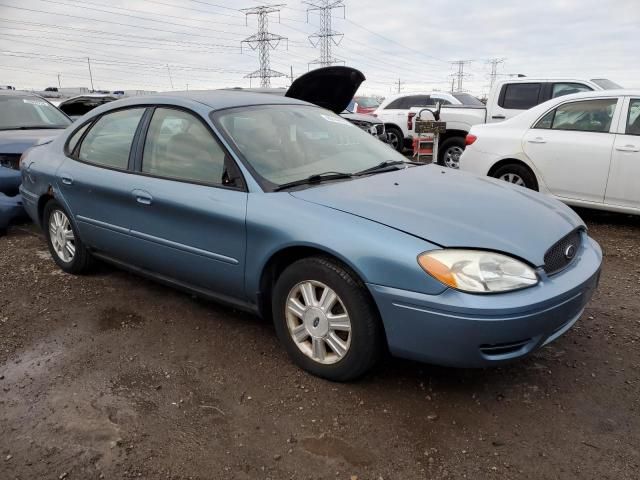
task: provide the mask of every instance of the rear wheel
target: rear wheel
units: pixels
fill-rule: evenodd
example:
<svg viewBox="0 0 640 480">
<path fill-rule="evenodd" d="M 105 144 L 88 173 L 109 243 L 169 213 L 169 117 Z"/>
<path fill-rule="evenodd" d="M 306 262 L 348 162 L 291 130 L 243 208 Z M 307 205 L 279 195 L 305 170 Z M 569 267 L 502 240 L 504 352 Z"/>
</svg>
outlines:
<svg viewBox="0 0 640 480">
<path fill-rule="evenodd" d="M 402 153 L 404 149 L 404 136 L 401 130 L 398 127 L 390 126 L 386 128 L 388 143 L 397 151 Z"/>
<path fill-rule="evenodd" d="M 460 137 L 453 137 L 443 141 L 439 146 L 439 163 L 449 168 L 459 169 L 460 158 L 465 148 L 465 139 Z"/>
<path fill-rule="evenodd" d="M 537 191 L 538 187 L 537 181 L 532 171 L 524 165 L 516 163 L 510 163 L 500 167 L 494 172 L 492 176 L 501 180 Z"/>
<path fill-rule="evenodd" d="M 60 203 L 55 200 L 50 200 L 45 206 L 43 215 L 45 235 L 50 252 L 54 260 L 59 267 L 67 273 L 78 274 L 85 272 L 90 268 L 91 260 L 90 254 L 78 236 L 77 232 L 70 220 L 69 216 Z"/>
<path fill-rule="evenodd" d="M 360 377 L 374 366 L 383 351 L 383 333 L 378 313 L 364 286 L 351 272 L 335 261 L 322 257 L 312 257 L 294 262 L 280 276 L 274 289 L 273 316 L 278 337 L 292 359 L 297 365 L 315 375 L 334 381 L 347 381 Z"/>
</svg>

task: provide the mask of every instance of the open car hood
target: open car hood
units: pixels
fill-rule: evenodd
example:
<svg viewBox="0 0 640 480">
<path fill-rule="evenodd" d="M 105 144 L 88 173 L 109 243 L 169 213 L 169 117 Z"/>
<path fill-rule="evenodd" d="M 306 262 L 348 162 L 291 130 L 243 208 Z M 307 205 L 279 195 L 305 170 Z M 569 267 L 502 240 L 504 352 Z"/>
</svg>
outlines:
<svg viewBox="0 0 640 480">
<path fill-rule="evenodd" d="M 338 114 L 345 110 L 351 101 L 365 77 L 363 73 L 353 68 L 344 66 L 331 66 L 313 70 L 297 78 L 286 92 L 285 96 L 291 98 L 309 102 L 330 110 Z"/>
</svg>

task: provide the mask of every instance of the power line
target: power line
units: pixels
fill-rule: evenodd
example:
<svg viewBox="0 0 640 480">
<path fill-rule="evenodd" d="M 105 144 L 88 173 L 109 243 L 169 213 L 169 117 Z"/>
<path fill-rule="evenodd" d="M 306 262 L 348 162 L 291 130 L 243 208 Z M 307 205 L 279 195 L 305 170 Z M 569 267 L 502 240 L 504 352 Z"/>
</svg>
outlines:
<svg viewBox="0 0 640 480">
<path fill-rule="evenodd" d="M 240 54 L 238 47 L 234 45 L 207 43 L 202 43 L 179 40 L 171 40 L 155 37 L 149 37 L 123 33 L 116 33 L 65 25 L 65 26 L 24 21 L 0 18 L 0 22 L 4 22 L 15 23 L 25 25 L 39 26 L 45 28 L 64 30 L 72 30 L 90 33 L 92 37 L 97 34 L 135 39 L 149 40 L 158 46 L 158 43 L 165 43 L 188 46 L 195 46 L 208 49 L 217 48 L 223 49 L 238 50 L 231 52 L 224 52 L 228 53 Z M 32 30 L 21 28 L 17 30 L 34 31 L 42 31 L 40 30 Z M 71 34 L 77 37 L 78 34 Z M 50 32 L 45 31 L 45 33 L 54 33 Z M 123 39 L 122 41 L 127 41 Z"/>
<path fill-rule="evenodd" d="M 246 43 L 250 48 L 259 52 L 259 69 L 245 76 L 245 78 L 260 78 L 260 84 L 262 88 L 266 88 L 270 87 L 270 79 L 273 77 L 280 77 L 285 76 L 285 74 L 272 70 L 270 66 L 269 51 L 277 47 L 281 40 L 287 40 L 285 37 L 268 32 L 268 22 L 269 14 L 278 13 L 283 5 L 262 5 L 256 7 L 243 9 L 247 18 L 251 15 L 256 15 L 258 20 L 258 32 L 242 41 L 241 44 Z"/>
<path fill-rule="evenodd" d="M 400 43 L 395 40 L 388 37 L 382 35 L 368 28 L 361 25 L 350 19 L 346 19 L 346 21 L 362 29 L 387 41 L 395 44 L 401 47 L 405 50 L 412 51 L 423 56 L 436 60 L 443 63 L 449 63 L 448 61 L 439 58 L 425 53 L 425 52 L 409 47 Z"/>
<path fill-rule="evenodd" d="M 338 46 L 344 37 L 342 33 L 332 30 L 332 14 L 334 9 L 342 9 L 345 16 L 345 6 L 342 0 L 306 0 L 302 3 L 308 4 L 307 13 L 307 22 L 310 13 L 315 11 L 319 12 L 320 22 L 320 27 L 317 32 L 309 36 L 309 40 L 314 47 L 320 47 L 320 57 L 309 64 L 317 64 L 321 67 L 325 67 L 337 63 L 344 63 L 344 61 L 336 59 L 331 53 L 332 45 Z"/>
<path fill-rule="evenodd" d="M 109 24 L 133 28 L 136 29 L 150 30 L 160 32 L 167 35 L 168 33 L 193 37 L 200 37 L 210 39 L 212 35 L 206 34 L 188 33 L 183 31 L 167 30 L 163 28 L 155 28 L 146 26 L 127 24 L 128 23 L 117 22 L 77 15 L 67 14 L 35 9 L 14 6 L 0 3 L 0 7 L 2 7 L 31 12 L 42 13 L 70 18 L 75 18 L 87 21 L 91 21 L 100 24 Z M 226 46 L 230 48 L 238 48 L 228 45 Z M 193 28 L 193 26 L 189 26 L 189 28 Z"/>
<path fill-rule="evenodd" d="M 86 6 L 87 5 L 101 5 L 84 0 L 68 0 L 74 3 L 69 3 L 64 1 L 54 0 L 40 0 L 38 1 L 54 4 L 62 5 L 72 7 L 76 7 L 78 6 L 73 4 L 76 3 L 81 5 L 83 9 L 90 10 L 113 15 L 120 17 L 125 17 L 157 23 L 179 27 L 184 27 L 190 29 L 196 28 L 199 30 L 209 31 L 218 34 L 222 33 L 237 36 L 243 36 L 239 33 L 226 31 L 191 25 L 168 20 L 162 20 L 136 15 L 128 14 L 122 12 L 140 12 L 140 10 L 119 7 L 117 12 L 110 11 L 105 9 Z M 193 19 L 168 15 L 165 17 L 182 20 L 193 21 Z M 222 39 L 233 40 L 232 38 L 225 38 L 221 37 Z M 142 12 L 145 13 L 150 14 L 150 12 Z"/>
</svg>

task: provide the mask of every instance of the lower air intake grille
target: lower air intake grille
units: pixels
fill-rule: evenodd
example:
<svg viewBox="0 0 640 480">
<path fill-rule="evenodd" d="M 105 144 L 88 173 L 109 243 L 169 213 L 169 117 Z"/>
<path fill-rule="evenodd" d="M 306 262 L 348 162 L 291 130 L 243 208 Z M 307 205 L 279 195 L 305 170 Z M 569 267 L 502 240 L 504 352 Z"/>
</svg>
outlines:
<svg viewBox="0 0 640 480">
<path fill-rule="evenodd" d="M 532 339 L 528 339 L 511 342 L 499 344 L 485 344 L 480 346 L 480 351 L 487 357 L 498 357 L 515 353 L 520 351 L 524 348 L 528 346 Z"/>
<path fill-rule="evenodd" d="M 582 230 L 575 230 L 563 238 L 551 247 L 546 253 L 544 257 L 545 264 L 544 269 L 549 276 L 559 272 L 568 266 L 578 254 L 582 239 Z"/>
</svg>

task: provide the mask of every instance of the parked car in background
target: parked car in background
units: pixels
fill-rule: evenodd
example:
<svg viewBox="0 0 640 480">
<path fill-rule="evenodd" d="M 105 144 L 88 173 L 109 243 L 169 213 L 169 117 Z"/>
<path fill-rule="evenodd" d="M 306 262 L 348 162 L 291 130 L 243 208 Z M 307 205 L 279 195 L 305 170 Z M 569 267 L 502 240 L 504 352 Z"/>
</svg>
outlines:
<svg viewBox="0 0 640 480">
<path fill-rule="evenodd" d="M 373 97 L 358 96 L 354 98 L 355 106 L 354 113 L 365 114 L 372 114 L 380 104 L 380 102 L 377 98 Z"/>
<path fill-rule="evenodd" d="M 63 101 L 58 104 L 58 108 L 71 118 L 72 120 L 76 120 L 93 109 L 104 104 L 118 99 L 119 97 L 114 94 L 93 93 L 91 94 L 85 94 L 73 97 Z"/>
<path fill-rule="evenodd" d="M 404 145 L 408 146 L 409 135 L 407 129 L 407 115 L 412 107 L 434 107 L 438 102 L 442 105 L 461 105 L 463 104 L 452 95 L 444 92 L 409 92 L 392 95 L 384 99 L 375 109 L 372 114 L 384 122 L 390 137 L 390 143 L 400 152 Z"/>
<path fill-rule="evenodd" d="M 554 98 L 575 93 L 602 90 L 618 89 L 623 88 L 608 79 L 598 79 L 590 80 L 570 78 L 538 78 L 520 77 L 507 79 L 496 82 L 488 97 L 486 123 L 499 122 L 513 117 L 535 106 Z"/>
<path fill-rule="evenodd" d="M 310 102 L 332 111 L 387 144 L 388 138 L 383 121 L 369 115 L 355 113 L 349 108 L 353 102 L 353 95 L 365 79 L 364 75 L 359 71 L 350 67 L 342 66 L 333 66 L 313 70 L 297 78 L 288 89 L 282 88 L 234 88 L 230 90 L 279 95 Z"/>
<path fill-rule="evenodd" d="M 54 137 L 71 124 L 70 119 L 63 113 L 45 99 L 37 95 L 31 93 L 8 90 L 1 90 L 0 95 L 0 166 L 17 170 L 20 157 L 25 150 L 46 138 Z"/>
<path fill-rule="evenodd" d="M 463 93 L 453 94 L 457 102 L 448 103 L 447 99 L 440 101 L 441 92 L 428 100 L 433 106 L 438 100 L 443 106 L 441 120 L 447 122 L 447 131 L 440 138 L 438 163 L 453 168 L 457 168 L 460 156 L 465 148 L 465 138 L 472 125 L 498 122 L 512 117 L 552 98 L 582 91 L 600 90 L 616 85 L 607 79 L 586 80 L 574 79 L 540 79 L 524 77 L 519 77 L 498 81 L 491 90 L 485 107 L 480 100 Z M 401 131 L 405 141 L 404 146 L 409 146 L 414 136 L 415 118 L 427 101 L 422 98 L 406 99 L 407 109 L 395 112 L 392 108 L 389 113 L 382 113 L 385 102 L 374 113 L 384 120 L 390 138 Z M 420 100 L 420 105 L 409 106 L 407 105 Z M 393 123 L 391 113 L 395 114 L 396 121 Z M 405 147 L 398 143 L 399 150 Z"/>
<path fill-rule="evenodd" d="M 20 220 L 25 215 L 18 189 L 21 182 L 21 176 L 18 170 L 20 157 L 29 148 L 58 134 L 72 122 L 67 117 L 42 97 L 32 94 L 10 90 L 0 90 L 0 234 L 2 234 L 11 223 Z"/>
<path fill-rule="evenodd" d="M 329 110 L 291 98 L 234 91 L 190 92 L 129 98 L 98 107 L 52 143 L 28 151 L 22 162 L 22 192 L 29 215 L 42 227 L 53 259 L 67 273 L 85 272 L 94 256 L 168 284 L 234 305 L 273 320 L 278 337 L 295 363 L 312 373 L 338 382 L 353 379 L 367 372 L 387 349 L 395 355 L 450 366 L 485 367 L 520 358 L 558 338 L 578 320 L 597 285 L 602 257 L 599 246 L 587 235 L 584 223 L 571 209 L 554 199 L 504 183 L 434 166 L 416 165 Z"/>
<path fill-rule="evenodd" d="M 461 159 L 461 169 L 478 174 L 490 176 L 551 195 L 570 205 L 640 214 L 640 90 L 613 90 L 583 93 L 554 99 L 536 107 L 510 120 L 497 124 L 474 126 L 467 138 L 468 146 Z"/>
</svg>

